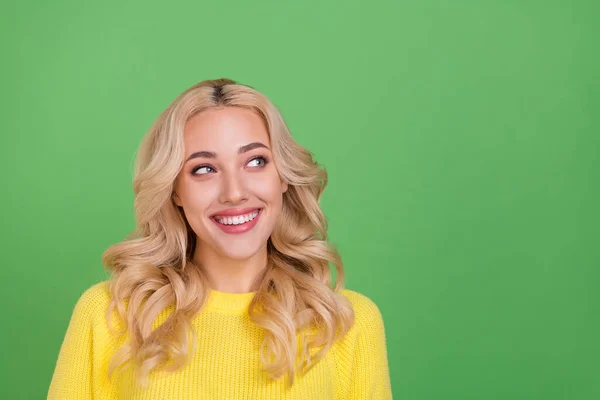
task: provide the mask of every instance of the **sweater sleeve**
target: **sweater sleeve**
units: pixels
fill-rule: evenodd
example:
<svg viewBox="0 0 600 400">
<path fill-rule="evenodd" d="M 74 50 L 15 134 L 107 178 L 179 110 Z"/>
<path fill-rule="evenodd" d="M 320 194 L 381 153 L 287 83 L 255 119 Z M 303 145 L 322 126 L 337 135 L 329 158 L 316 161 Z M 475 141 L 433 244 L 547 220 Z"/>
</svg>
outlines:
<svg viewBox="0 0 600 400">
<path fill-rule="evenodd" d="M 85 291 L 77 301 L 59 352 L 58 358 L 50 385 L 47 400 L 62 399 L 71 399 L 90 400 L 94 398 L 93 375 L 94 361 L 94 337 L 95 321 L 104 314 L 100 308 L 102 301 L 102 296 L 100 283 Z"/>
<path fill-rule="evenodd" d="M 382 315 L 377 305 L 365 295 L 355 294 L 358 298 L 354 300 L 356 316 L 356 335 L 354 339 L 350 366 L 351 370 L 349 386 L 347 393 L 347 400 L 392 400 L 392 394 L 388 361 L 385 329 Z"/>
</svg>

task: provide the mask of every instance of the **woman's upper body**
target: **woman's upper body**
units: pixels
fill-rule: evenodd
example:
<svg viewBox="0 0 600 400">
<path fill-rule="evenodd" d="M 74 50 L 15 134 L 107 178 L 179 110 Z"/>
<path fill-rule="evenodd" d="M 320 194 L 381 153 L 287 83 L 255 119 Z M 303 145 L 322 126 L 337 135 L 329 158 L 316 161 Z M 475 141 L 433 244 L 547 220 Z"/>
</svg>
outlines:
<svg viewBox="0 0 600 400">
<path fill-rule="evenodd" d="M 133 184 L 136 228 L 131 236 L 105 250 L 102 263 L 112 271 L 111 279 L 88 290 L 77 304 L 61 350 L 48 398 L 73 399 L 99 398 L 160 399 L 390 399 L 391 393 L 382 316 L 373 302 L 363 295 L 344 289 L 344 271 L 341 257 L 327 238 L 327 221 L 319 203 L 327 182 L 327 173 L 292 136 L 275 104 L 254 88 L 225 79 L 203 81 L 182 92 L 158 117 L 138 148 Z M 332 282 L 331 265 L 336 269 L 335 286 Z M 165 368 L 174 374 L 165 376 Z"/>
<path fill-rule="evenodd" d="M 230 293 L 211 290 L 205 308 L 191 321 L 198 338 L 196 350 L 185 367 L 171 374 L 161 371 L 152 371 L 148 387 L 142 388 L 135 385 L 131 369 L 125 369 L 108 379 L 108 364 L 115 351 L 123 345 L 124 338 L 114 336 L 109 332 L 105 315 L 110 299 L 107 282 L 102 282 L 93 286 L 82 295 L 76 305 L 62 346 L 47 399 L 170 399 L 184 400 L 189 399 L 251 399 L 372 400 L 388 400 L 392 398 L 386 347 L 386 337 L 381 313 L 375 303 L 366 296 L 344 288 L 341 294 L 349 299 L 355 311 L 355 324 L 341 340 L 335 342 L 323 358 L 303 376 L 296 375 L 293 385 L 289 388 L 284 385 L 284 378 L 272 380 L 262 371 L 259 350 L 264 337 L 263 331 L 249 320 L 247 309 L 254 293 Z M 166 309 L 156 320 L 156 324 L 163 322 L 170 311 Z"/>
</svg>

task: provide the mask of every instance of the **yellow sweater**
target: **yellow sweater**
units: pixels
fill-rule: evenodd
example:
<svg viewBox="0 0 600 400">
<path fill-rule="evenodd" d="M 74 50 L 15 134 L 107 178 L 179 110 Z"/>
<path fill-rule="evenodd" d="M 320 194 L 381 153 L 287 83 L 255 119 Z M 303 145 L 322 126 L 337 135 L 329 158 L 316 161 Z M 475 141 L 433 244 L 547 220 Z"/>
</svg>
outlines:
<svg viewBox="0 0 600 400">
<path fill-rule="evenodd" d="M 291 388 L 285 387 L 284 377 L 272 381 L 261 369 L 259 351 L 263 336 L 262 330 L 250 321 L 246 310 L 255 293 L 228 293 L 212 290 L 205 306 L 192 322 L 198 336 L 197 348 L 188 365 L 173 374 L 154 370 L 150 376 L 150 385 L 144 389 L 135 386 L 130 367 L 121 374 L 113 375 L 111 381 L 107 377 L 108 364 L 113 354 L 125 342 L 110 335 L 105 318 L 105 310 L 110 302 L 107 281 L 96 284 L 85 291 L 76 304 L 58 358 L 47 399 L 73 400 L 100 399 L 169 399 L 180 400 L 195 399 L 241 399 L 364 400 L 368 399 L 385 400 L 392 399 L 384 326 L 381 313 L 375 303 L 366 296 L 345 288 L 343 293 L 354 306 L 356 322 L 347 335 L 333 345 L 324 358 L 304 376 L 296 374 Z M 165 318 L 166 309 L 157 320 L 157 324 Z"/>
</svg>

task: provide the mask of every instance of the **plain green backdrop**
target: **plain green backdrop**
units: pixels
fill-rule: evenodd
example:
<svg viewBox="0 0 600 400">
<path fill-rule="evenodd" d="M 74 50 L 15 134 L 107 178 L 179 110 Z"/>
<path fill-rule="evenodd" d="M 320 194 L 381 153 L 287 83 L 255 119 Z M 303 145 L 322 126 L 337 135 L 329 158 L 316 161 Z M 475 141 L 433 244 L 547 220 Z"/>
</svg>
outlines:
<svg viewBox="0 0 600 400">
<path fill-rule="evenodd" d="M 157 115 L 184 89 L 203 79 L 227 77 L 252 86 L 265 93 L 279 107 L 297 141 L 309 149 L 329 171 L 330 182 L 322 201 L 333 241 L 342 253 L 347 273 L 347 287 L 367 295 L 379 305 L 385 322 L 394 399 L 600 399 L 599 199 L 600 109 L 600 7 L 596 1 L 501 0 L 315 1 L 103 1 L 68 1 L 4 2 L 0 11 L 1 96 L 2 246 L 0 399 L 44 399 L 73 306 L 83 291 L 106 276 L 99 257 L 108 246 L 123 239 L 134 228 L 131 165 L 137 145 Z"/>
</svg>

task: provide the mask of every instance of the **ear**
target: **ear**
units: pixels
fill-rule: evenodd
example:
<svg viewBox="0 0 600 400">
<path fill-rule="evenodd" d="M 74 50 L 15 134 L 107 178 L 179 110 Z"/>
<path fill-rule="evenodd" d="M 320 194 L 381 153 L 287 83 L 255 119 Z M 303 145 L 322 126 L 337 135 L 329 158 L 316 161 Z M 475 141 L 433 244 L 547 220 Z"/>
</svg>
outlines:
<svg viewBox="0 0 600 400">
<path fill-rule="evenodd" d="M 285 193 L 288 189 L 288 183 L 282 180 L 281 183 L 282 194 L 283 193 Z"/>
<path fill-rule="evenodd" d="M 180 199 L 177 193 L 173 192 L 172 197 L 172 199 L 176 205 L 182 207 L 182 204 Z"/>
</svg>

